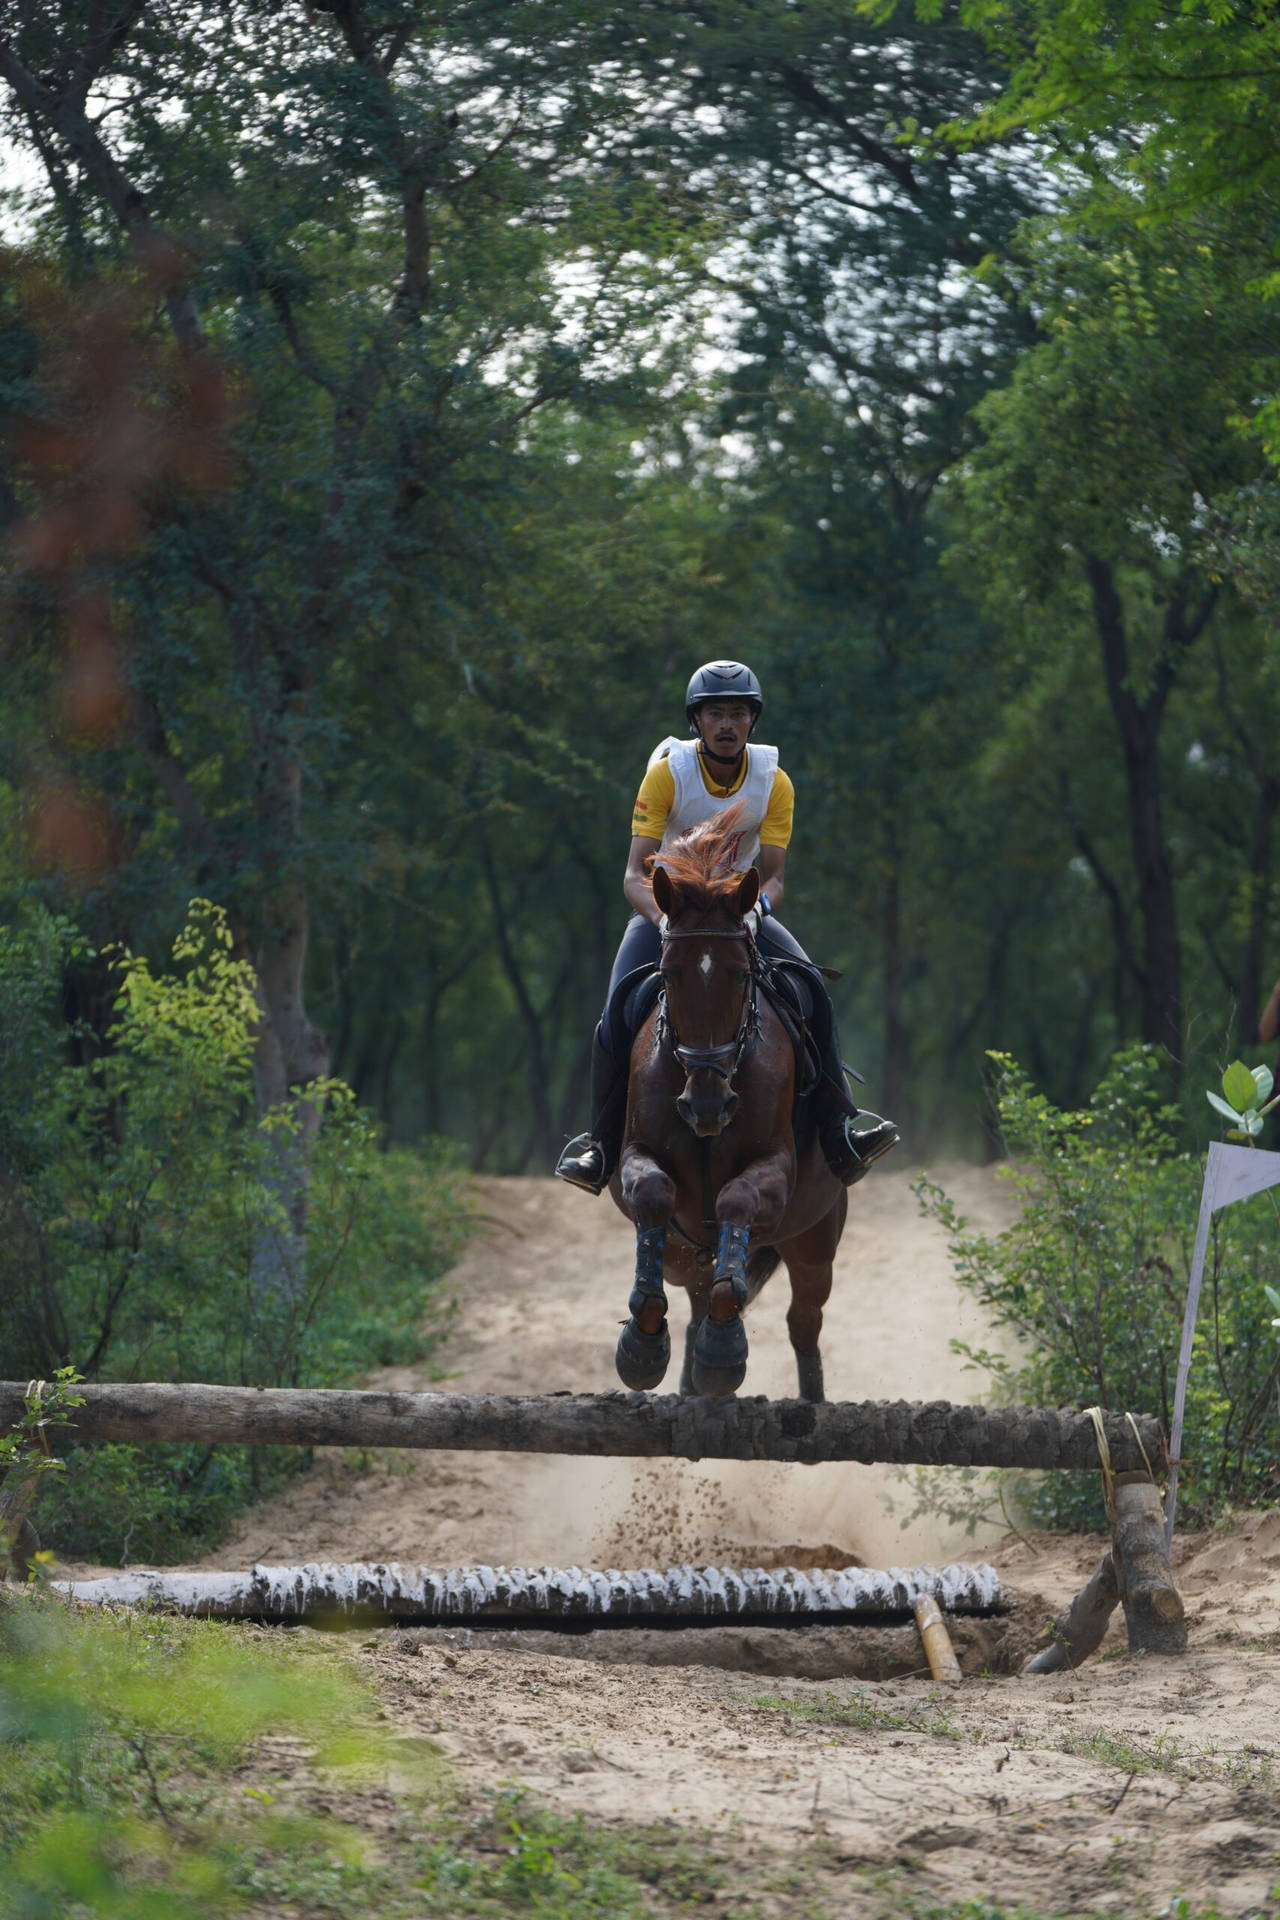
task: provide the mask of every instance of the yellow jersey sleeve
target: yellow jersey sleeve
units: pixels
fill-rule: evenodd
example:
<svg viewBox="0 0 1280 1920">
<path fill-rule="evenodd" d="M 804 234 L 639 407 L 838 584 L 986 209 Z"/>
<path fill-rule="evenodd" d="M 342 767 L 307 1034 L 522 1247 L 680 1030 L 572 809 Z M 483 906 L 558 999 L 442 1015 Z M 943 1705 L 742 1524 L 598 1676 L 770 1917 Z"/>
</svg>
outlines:
<svg viewBox="0 0 1280 1920">
<path fill-rule="evenodd" d="M 675 797 L 674 775 L 666 758 L 661 758 L 647 770 L 639 789 L 633 810 L 631 835 L 662 840 Z"/>
<path fill-rule="evenodd" d="M 793 833 L 794 787 L 788 775 L 779 766 L 775 773 L 766 815 L 760 830 L 760 844 L 786 850 Z"/>
</svg>

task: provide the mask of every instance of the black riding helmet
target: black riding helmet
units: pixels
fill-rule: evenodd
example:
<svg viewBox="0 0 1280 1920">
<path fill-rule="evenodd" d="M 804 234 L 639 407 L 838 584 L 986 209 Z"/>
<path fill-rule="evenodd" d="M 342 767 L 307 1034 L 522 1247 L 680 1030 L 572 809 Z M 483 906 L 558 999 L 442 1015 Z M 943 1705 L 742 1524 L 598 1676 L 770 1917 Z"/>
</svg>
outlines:
<svg viewBox="0 0 1280 1920">
<path fill-rule="evenodd" d="M 753 727 L 763 708 L 763 698 L 760 685 L 754 673 L 741 662 L 720 660 L 704 664 L 691 676 L 686 693 L 686 717 L 692 731 L 696 731 L 695 711 L 703 702 L 714 699 L 745 701 L 750 706 L 753 716 Z"/>
</svg>

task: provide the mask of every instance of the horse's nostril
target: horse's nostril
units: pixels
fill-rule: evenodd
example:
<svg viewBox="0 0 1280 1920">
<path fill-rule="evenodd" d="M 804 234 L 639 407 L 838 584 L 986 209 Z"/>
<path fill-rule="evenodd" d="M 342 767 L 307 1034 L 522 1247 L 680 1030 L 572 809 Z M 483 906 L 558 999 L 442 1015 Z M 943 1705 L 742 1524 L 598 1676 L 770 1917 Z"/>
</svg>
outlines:
<svg viewBox="0 0 1280 1920">
<path fill-rule="evenodd" d="M 734 1092 L 729 1092 L 724 1103 L 723 1112 L 723 1123 L 727 1124 L 732 1118 L 738 1109 L 739 1105 L 739 1096 Z"/>
</svg>

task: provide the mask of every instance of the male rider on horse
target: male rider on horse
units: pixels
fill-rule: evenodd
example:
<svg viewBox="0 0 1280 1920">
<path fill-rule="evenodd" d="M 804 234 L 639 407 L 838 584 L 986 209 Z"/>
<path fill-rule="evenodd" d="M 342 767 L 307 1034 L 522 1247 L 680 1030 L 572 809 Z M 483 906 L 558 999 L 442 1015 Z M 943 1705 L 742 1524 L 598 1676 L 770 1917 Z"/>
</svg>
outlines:
<svg viewBox="0 0 1280 1920">
<path fill-rule="evenodd" d="M 616 1163 L 622 1139 L 631 1035 L 624 1029 L 626 992 L 618 989 L 635 972 L 656 967 L 661 953 L 661 918 L 647 873 L 651 858 L 692 827 L 735 805 L 741 809 L 743 830 L 737 867 L 745 870 L 758 859 L 761 881 L 759 901 L 747 917 L 763 960 L 784 959 L 800 963 L 826 1014 L 822 1067 L 815 1095 L 818 1131 L 830 1169 L 846 1186 L 861 1178 L 873 1162 L 899 1142 L 894 1123 L 853 1107 L 823 978 L 776 916 L 783 897 L 786 850 L 792 833 L 794 785 L 779 766 L 777 748 L 750 742 L 764 703 L 756 674 L 738 662 L 715 661 L 700 667 L 690 680 L 685 699 L 691 739 L 668 738 L 655 749 L 637 796 L 623 890 L 633 910 L 615 960 L 596 1041 L 593 1070 L 594 1132 L 576 1137 L 565 1148 L 554 1172 L 560 1177 L 595 1194 L 603 1189 Z"/>
</svg>

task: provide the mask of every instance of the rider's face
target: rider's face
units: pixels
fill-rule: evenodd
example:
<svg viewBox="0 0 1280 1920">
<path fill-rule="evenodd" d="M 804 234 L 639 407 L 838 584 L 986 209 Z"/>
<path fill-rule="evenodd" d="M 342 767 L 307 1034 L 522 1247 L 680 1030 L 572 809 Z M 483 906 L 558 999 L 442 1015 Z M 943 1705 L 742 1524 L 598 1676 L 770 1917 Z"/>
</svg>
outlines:
<svg viewBox="0 0 1280 1920">
<path fill-rule="evenodd" d="M 752 711 L 746 701 L 705 701 L 696 708 L 696 722 L 701 740 L 711 752 L 725 759 L 736 758 L 741 754 L 751 731 Z"/>
</svg>

